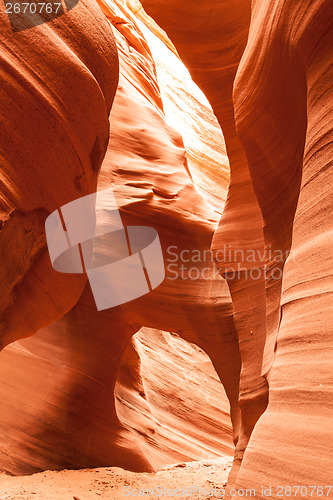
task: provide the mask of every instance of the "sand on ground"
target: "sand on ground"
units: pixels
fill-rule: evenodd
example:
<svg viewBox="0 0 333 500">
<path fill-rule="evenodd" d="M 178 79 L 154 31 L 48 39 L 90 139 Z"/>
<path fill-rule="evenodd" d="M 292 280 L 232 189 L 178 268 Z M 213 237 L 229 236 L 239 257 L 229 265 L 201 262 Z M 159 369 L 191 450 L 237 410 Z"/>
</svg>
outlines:
<svg viewBox="0 0 333 500">
<path fill-rule="evenodd" d="M 47 471 L 27 476 L 12 476 L 5 474 L 0 474 L 0 500 L 95 500 L 99 499 L 112 500 L 130 498 L 188 498 L 192 500 L 198 499 L 223 498 L 227 479 L 232 463 L 232 457 L 222 457 L 217 459 L 209 459 L 193 462 L 183 462 L 165 467 L 153 473 L 136 473 L 117 468 L 104 468 L 75 470 Z"/>
</svg>

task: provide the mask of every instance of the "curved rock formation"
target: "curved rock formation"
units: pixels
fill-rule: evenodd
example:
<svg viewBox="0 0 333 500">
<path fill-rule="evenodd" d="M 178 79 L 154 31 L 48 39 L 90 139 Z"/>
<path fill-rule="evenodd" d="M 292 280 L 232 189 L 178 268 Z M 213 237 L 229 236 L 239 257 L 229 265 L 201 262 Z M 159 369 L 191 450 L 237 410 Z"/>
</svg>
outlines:
<svg viewBox="0 0 333 500">
<path fill-rule="evenodd" d="M 327 216 L 331 206 L 329 192 L 312 209 L 307 201 L 322 191 L 323 181 L 327 186 L 331 127 L 328 120 L 332 65 L 332 7 L 328 1 L 304 2 L 286 2 L 280 1 L 252 2 L 251 24 L 240 16 L 237 25 L 235 15 L 248 10 L 249 4 L 244 1 L 237 7 L 237 2 L 215 2 L 209 10 L 202 4 L 192 5 L 170 2 L 168 11 L 161 8 L 157 1 L 147 0 L 142 4 L 166 30 L 194 77 L 208 97 L 218 118 L 225 136 L 231 169 L 231 178 L 227 203 L 213 245 L 218 264 L 225 276 L 228 271 L 231 275 L 228 280 L 233 301 L 242 359 L 240 395 L 243 435 L 237 447 L 231 482 L 235 480 L 243 453 L 254 425 L 265 406 L 265 384 L 260 382 L 260 371 L 264 376 L 272 366 L 277 334 L 279 328 L 278 356 L 270 377 L 270 405 L 257 427 L 247 452 L 237 484 L 248 487 L 263 484 L 319 484 L 326 481 L 331 464 L 325 449 L 327 437 L 322 434 L 317 420 L 310 421 L 313 411 L 321 420 L 329 417 L 323 402 L 327 400 L 328 390 L 324 367 L 328 367 L 328 360 L 324 359 L 326 329 L 319 319 L 321 310 L 327 309 L 331 291 L 326 277 L 331 267 L 331 259 L 325 260 L 331 239 Z M 249 39 L 237 73 L 233 95 L 221 84 L 221 74 L 232 84 L 244 45 L 239 53 L 236 39 L 249 30 Z M 311 295 L 318 310 L 305 330 L 302 311 L 309 306 Z M 221 106 L 227 99 L 231 110 L 234 102 L 237 133 L 228 117 L 227 106 Z M 284 275 L 283 318 L 279 329 L 282 275 Z M 296 362 L 288 349 L 295 342 L 301 343 Z M 304 451 L 319 455 L 321 460 L 304 460 Z M 282 426 L 282 435 L 271 432 L 277 418 Z M 299 363 L 305 363 L 307 375 L 301 376 Z M 226 244 L 231 253 L 223 251 L 221 264 L 218 254 Z M 259 251 L 263 258 L 246 258 L 250 251 L 255 255 Z M 315 345 L 316 356 L 306 347 L 310 342 Z M 233 273 L 239 263 L 242 267 L 235 280 Z M 284 272 L 284 265 L 291 249 L 293 253 Z M 307 383 L 317 388 L 315 398 Z M 233 66 L 224 63 L 236 55 Z M 233 34 L 223 29 L 228 22 Z M 219 26 L 221 38 L 213 37 Z M 251 270 L 257 270 L 257 278 L 251 277 Z M 200 82 L 201 73 L 205 73 L 207 80 Z M 237 249 L 246 252 L 235 258 Z M 283 420 L 278 416 L 282 413 L 289 416 Z M 260 409 L 258 396 L 264 399 Z M 195 39 L 194 46 L 186 42 Z"/>
<path fill-rule="evenodd" d="M 56 273 L 51 266 L 47 252 L 44 226 L 47 215 L 63 204 L 78 197 L 95 191 L 98 173 L 107 145 L 109 133 L 108 119 L 118 80 L 118 61 L 111 27 L 95 3 L 82 1 L 68 13 L 48 22 L 31 28 L 27 16 L 21 20 L 20 31 L 13 31 L 3 3 L 0 7 L 1 26 L 0 31 L 1 97 L 0 101 L 1 127 L 0 243 L 1 264 L 0 345 L 4 346 L 18 338 L 30 335 L 43 326 L 61 317 L 74 305 L 83 289 L 85 281 L 83 276 Z"/>
<path fill-rule="evenodd" d="M 180 273 L 181 253 L 184 249 L 189 254 L 194 250 L 208 252 L 216 220 L 214 212 L 206 206 L 195 190 L 187 169 L 181 137 L 165 123 L 156 83 L 153 60 L 135 23 L 121 7 L 115 11 L 104 3 L 103 8 L 109 18 L 115 25 L 121 64 L 120 84 L 111 116 L 112 137 L 99 180 L 99 188 L 113 186 L 124 225 L 149 225 L 158 231 L 166 262 L 166 279 L 158 288 L 146 296 L 108 311 L 96 313 L 90 290 L 86 289 L 78 304 L 65 320 L 67 329 L 80 332 L 81 341 L 86 337 L 86 345 L 82 345 L 80 368 L 82 373 L 91 368 L 91 362 L 86 358 L 92 332 L 98 329 L 98 335 L 104 338 L 105 350 L 111 341 L 114 367 L 112 374 L 98 369 L 98 378 L 108 376 L 108 385 L 112 387 L 116 383 L 117 369 L 129 339 L 142 325 L 175 333 L 198 345 L 209 355 L 231 401 L 232 413 L 236 431 L 239 418 L 235 396 L 238 391 L 239 361 L 238 344 L 235 334 L 227 288 L 214 274 L 211 260 L 198 262 L 199 276 L 191 282 L 188 275 L 191 270 L 185 265 L 185 278 Z M 117 419 L 115 409 L 110 407 L 106 413 L 116 432 Z M 108 333 L 114 321 L 117 325 L 116 339 Z M 148 467 L 145 463 L 135 456 L 135 467 Z M 94 441 L 100 439 L 92 427 L 91 431 Z M 202 276 L 202 269 L 206 269 L 206 280 Z M 133 462 L 128 454 L 128 462 L 133 468 Z M 111 460 L 117 458 L 113 448 Z M 115 431 L 114 441 L 116 446 L 118 438 Z M 124 460 L 125 454 L 120 449 L 120 455 Z M 102 403 L 95 398 L 97 407 Z M 81 438 L 73 435 L 73 441 Z M 127 121 L 122 120 L 125 112 Z M 207 280 L 207 273 L 213 277 Z M 170 267 L 176 261 L 176 266 Z M 77 411 L 80 416 L 79 405 Z"/>
<path fill-rule="evenodd" d="M 290 496 L 288 486 L 316 487 L 308 497 L 322 497 L 317 487 L 328 485 L 332 466 L 329 400 L 333 386 L 328 374 L 332 359 L 328 346 L 331 298 L 332 232 L 330 221 L 332 206 L 332 75 L 333 10 L 330 0 L 214 0 L 208 3 L 144 0 L 143 5 L 167 34 L 148 17 L 137 0 L 123 2 L 99 0 L 99 5 L 115 29 L 121 65 L 120 83 L 111 116 L 111 138 L 99 178 L 98 189 L 113 188 L 124 225 L 148 225 L 158 231 L 166 263 L 166 279 L 148 295 L 108 310 L 97 312 L 90 286 L 86 285 L 78 303 L 63 317 L 37 334 L 5 351 L 0 395 L 5 396 L 8 412 L 0 423 L 7 430 L 0 468 L 17 474 L 48 468 L 115 465 L 136 470 L 151 470 L 169 461 L 230 452 L 230 435 L 225 406 L 218 412 L 217 377 L 223 383 L 229 402 L 236 451 L 228 487 L 255 488 L 257 498 L 265 498 L 262 486 L 272 498 Z M 66 171 L 60 173 L 67 187 L 58 196 L 36 189 L 35 163 L 25 178 L 9 138 L 4 144 L 4 223 L 0 243 L 24 240 L 22 256 L 10 255 L 1 271 L 12 296 L 4 299 L 2 322 L 7 331 L 4 343 L 31 333 L 33 329 L 61 316 L 76 302 L 84 282 L 58 273 L 50 289 L 56 300 L 44 315 L 49 300 L 44 290 L 54 275 L 48 262 L 42 270 L 43 286 L 33 300 L 40 310 L 30 312 L 22 329 L 22 316 L 29 306 L 26 291 L 35 288 L 27 272 L 34 257 L 46 249 L 40 222 L 58 205 L 94 190 L 103 148 L 97 153 L 90 132 L 98 130 L 99 139 L 107 137 L 106 119 L 114 88 L 114 60 L 106 65 L 103 50 L 94 61 L 84 59 L 83 74 L 96 115 L 75 95 L 75 118 L 94 125 L 77 151 L 84 156 L 94 150 L 98 157 L 96 166 L 92 160 L 84 181 L 73 175 L 79 164 L 66 155 Z M 153 54 L 126 3 L 177 59 L 179 55 L 210 102 L 224 135 L 230 166 L 230 182 L 224 207 L 227 176 L 216 171 L 216 157 L 206 147 L 221 139 L 218 153 L 223 165 L 224 141 L 216 135 L 217 126 L 204 101 L 178 88 L 176 97 L 170 92 L 168 69 L 159 64 L 162 85 L 177 116 L 182 104 L 196 110 L 195 117 L 185 118 L 183 123 L 197 124 L 206 115 L 213 136 L 200 141 L 200 154 L 190 142 L 187 161 L 181 136 L 166 123 Z M 19 414 L 10 389 L 21 391 L 30 385 L 38 393 Z M 13 367 L 11 385 L 3 379 L 16 359 L 24 366 L 36 358 L 24 384 Z M 196 398 L 192 392 L 199 379 L 187 380 L 194 366 L 211 379 Z M 186 363 L 187 398 L 180 394 L 174 366 Z M 66 51 L 55 29 L 50 35 L 45 24 L 36 31 L 64 49 L 67 58 L 82 46 Z M 67 42 L 67 26 L 76 16 L 73 8 L 67 20 L 54 20 Z M 67 116 L 65 103 L 63 112 L 69 128 L 67 132 L 76 148 L 73 116 Z M 55 152 L 60 146 L 56 143 L 49 160 L 56 187 Z M 28 30 L 15 35 L 15 44 L 30 38 Z M 197 398 L 206 399 L 210 419 L 201 409 Z M 31 131 L 10 126 L 15 138 Z M 95 25 L 101 23 L 105 44 L 106 23 L 99 13 Z M 10 212 L 13 193 L 17 194 L 17 211 Z M 25 113 L 30 110 L 26 92 L 22 97 Z M 39 137 L 31 120 L 35 151 Z M 46 56 L 39 69 L 49 76 Z M 215 369 L 203 367 L 208 362 L 201 350 L 207 353 Z M 49 373 L 53 380 L 42 385 L 43 373 Z M 71 287 L 60 297 L 60 287 L 69 282 Z M 210 248 L 224 282 L 216 272 Z M 13 80 L 8 70 L 4 88 Z M 16 82 L 17 103 L 22 98 Z M 14 298 L 19 310 L 12 315 Z M 0 106 L 10 108 L 7 97 Z M 88 10 L 80 3 L 79 15 Z M 0 55 L 6 60 L 6 43 Z M 41 84 L 37 101 L 45 90 Z M 20 108 L 13 106 L 15 119 Z M 13 407 L 12 428 L 8 425 Z M 14 159 L 20 167 L 13 171 Z"/>
<path fill-rule="evenodd" d="M 146 328 L 142 328 L 133 338 L 126 350 L 120 368 L 115 389 L 117 414 L 121 422 L 136 433 L 139 445 L 149 460 L 154 469 L 176 462 L 225 455 L 231 456 L 233 452 L 231 427 L 228 402 L 219 379 L 207 355 L 196 346 L 183 340 L 178 335 Z"/>
<path fill-rule="evenodd" d="M 269 408 L 260 421 L 250 442 L 237 484 L 246 487 L 264 484 L 318 484 L 327 481 L 327 472 L 331 467 L 330 457 L 325 451 L 327 435 L 321 432 L 319 421 L 328 422 L 327 397 L 331 390 L 327 377 L 328 362 L 324 338 L 328 335 L 321 311 L 327 310 L 331 294 L 328 278 L 332 264 L 327 252 L 331 242 L 328 214 L 331 210 L 329 175 L 331 130 L 329 97 L 332 87 L 332 6 L 329 1 L 320 0 L 313 2 L 269 1 L 211 2 L 208 9 L 206 4 L 168 1 L 168 10 L 156 0 L 143 0 L 142 5 L 167 32 L 195 80 L 207 96 L 223 130 L 230 162 L 231 176 L 227 202 L 212 246 L 218 266 L 228 282 L 233 302 L 234 317 L 238 332 L 242 362 L 239 399 L 242 412 L 241 436 L 237 444 L 233 470 L 229 481 L 231 485 L 235 482 L 244 452 L 255 424 L 267 405 L 267 375 L 271 383 Z M 304 308 L 310 308 L 310 296 L 318 313 L 311 312 L 311 324 L 306 328 L 303 321 Z M 277 422 L 281 423 L 281 435 L 272 431 Z M 277 358 L 269 376 L 273 361 L 278 336 Z M 314 207 L 310 207 L 309 199 L 317 200 Z M 301 345 L 293 355 L 295 342 Z M 282 299 L 282 276 L 285 284 Z M 312 458 L 303 459 L 304 452 Z M 329 191 L 323 195 L 323 186 Z M 285 420 L 278 415 L 285 414 Z"/>
<path fill-rule="evenodd" d="M 221 129 L 208 101 L 203 93 L 193 81 L 187 69 L 175 53 L 171 49 L 142 23 L 139 24 L 150 47 L 157 71 L 157 78 L 161 93 L 166 121 L 181 134 L 184 144 L 188 166 L 196 189 L 210 206 L 220 215 L 225 204 L 230 174 L 229 162 Z"/>
<path fill-rule="evenodd" d="M 235 2 L 215 1 L 210 3 L 209 10 L 204 3 L 189 4 L 169 1 L 165 10 L 157 0 L 146 0 L 141 3 L 147 11 L 165 30 L 173 42 L 195 81 L 203 91 L 211 104 L 223 132 L 230 165 L 230 181 L 227 198 L 218 229 L 215 233 L 212 246 L 218 268 L 227 281 L 233 302 L 234 318 L 238 333 L 242 363 L 239 400 L 243 416 L 240 434 L 235 456 L 235 465 L 232 476 L 236 476 L 243 454 L 254 426 L 267 405 L 267 383 L 261 372 L 263 355 L 266 337 L 266 296 L 263 263 L 259 256 L 265 253 L 262 216 L 253 188 L 245 152 L 238 138 L 235 123 L 232 90 L 239 62 L 246 45 L 250 21 L 250 2 L 246 0 L 239 0 Z M 249 274 L 253 269 L 258 270 L 259 274 L 258 279 L 252 280 Z M 256 257 L 250 261 L 245 258 L 250 251 Z"/>
<path fill-rule="evenodd" d="M 278 333 L 276 357 L 269 375 L 270 399 L 268 409 L 259 422 L 250 441 L 236 485 L 259 488 L 259 485 L 272 485 L 272 498 L 277 497 L 277 485 L 329 485 L 329 472 L 332 468 L 333 441 L 330 431 L 332 384 L 329 375 L 333 355 L 328 350 L 329 325 L 331 317 L 332 285 L 330 278 L 333 265 L 331 248 L 333 243 L 331 222 L 332 204 L 332 79 L 333 8 L 330 1 L 299 2 L 265 1 L 254 5 L 248 44 L 240 65 L 234 92 L 237 128 L 248 159 L 253 184 L 263 216 L 266 248 L 283 251 L 284 260 L 291 249 L 283 274 L 282 318 Z M 272 364 L 276 327 L 270 316 L 281 307 L 278 290 L 281 285 L 278 272 L 284 262 L 274 262 L 273 257 L 267 264 L 276 276 L 266 283 L 271 289 L 267 297 L 267 339 L 263 371 L 267 372 Z M 319 498 L 322 492 L 315 490 L 313 497 Z M 271 431 L 278 425 L 278 432 Z"/>
<path fill-rule="evenodd" d="M 120 380 L 116 388 L 124 403 L 128 397 L 139 401 L 135 421 L 126 414 L 121 421 L 116 412 L 114 393 L 122 358 L 132 336 L 143 326 L 153 328 L 144 334 L 152 345 L 163 345 L 169 333 L 159 334 L 155 329 L 175 333 L 198 346 L 208 354 L 229 398 L 236 440 L 239 426 L 238 390 L 239 378 L 239 353 L 228 288 L 215 273 L 209 250 L 212 236 L 217 223 L 217 215 L 197 193 L 188 170 L 182 139 L 165 121 L 153 60 L 147 44 L 129 11 L 115 2 L 101 3 L 101 7 L 115 28 L 121 67 L 120 83 L 110 117 L 111 135 L 109 146 L 99 177 L 99 190 L 112 186 L 125 225 L 148 225 L 158 230 L 166 264 L 166 278 L 162 285 L 148 295 L 112 309 L 98 312 L 89 285 L 85 289 L 77 305 L 63 318 L 20 345 L 29 346 L 30 356 L 50 350 L 48 355 L 58 366 L 59 372 L 47 397 L 48 403 L 36 402 L 37 410 L 29 419 L 18 426 L 20 433 L 12 433 L 16 446 L 10 457 L 4 455 L 1 468 L 14 473 L 32 472 L 36 469 L 114 465 L 140 470 L 149 470 L 172 459 L 199 458 L 206 452 L 213 456 L 230 450 L 230 429 L 223 399 L 220 413 L 213 398 L 217 380 L 202 387 L 201 398 L 206 401 L 212 418 L 203 422 L 203 410 L 199 408 L 194 413 L 190 437 L 186 437 L 184 420 L 173 417 L 175 409 L 165 418 L 171 429 L 153 433 L 154 425 L 162 419 L 163 393 L 158 397 L 165 376 L 163 364 L 155 375 L 160 385 L 154 389 L 154 400 L 127 385 L 121 388 Z M 40 388 L 41 359 L 35 366 L 30 382 L 42 393 L 48 388 Z M 193 252 L 199 253 L 199 260 L 192 269 L 190 257 Z M 170 402 L 178 406 L 176 393 Z M 142 407 L 151 414 L 143 418 Z M 194 425 L 200 415 L 200 429 Z M 200 358 L 197 351 L 192 348 L 193 356 Z M 209 443 L 204 444 L 199 432 Z M 183 430 L 175 429 L 182 422 Z M 38 422 L 36 414 L 43 415 Z M 176 384 L 172 375 L 171 386 Z"/>
</svg>

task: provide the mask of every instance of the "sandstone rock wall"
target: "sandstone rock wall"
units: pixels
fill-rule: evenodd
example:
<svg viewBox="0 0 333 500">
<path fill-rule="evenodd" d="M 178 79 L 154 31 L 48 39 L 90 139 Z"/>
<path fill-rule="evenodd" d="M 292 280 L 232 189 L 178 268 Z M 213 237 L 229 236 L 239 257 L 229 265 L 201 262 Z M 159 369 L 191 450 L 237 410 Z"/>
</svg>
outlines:
<svg viewBox="0 0 333 500">
<path fill-rule="evenodd" d="M 141 3 L 99 0 L 99 5 L 114 29 L 120 60 L 120 82 L 110 117 L 111 133 L 97 188 L 113 187 L 124 225 L 148 225 L 158 230 L 166 263 L 166 280 L 150 294 L 108 311 L 97 312 L 89 285 L 83 289 L 84 279 L 54 273 L 46 256 L 43 225 L 46 215 L 60 205 L 94 190 L 108 135 L 107 119 L 116 85 L 116 58 L 109 25 L 96 7 L 81 2 L 64 20 L 55 20 L 52 32 L 46 25 L 35 29 L 42 47 L 52 48 L 38 61 L 29 29 L 12 37 L 3 11 L 0 58 L 5 69 L 1 90 L 1 112 L 13 121 L 2 125 L 1 251 L 3 288 L 1 321 L 3 346 L 61 317 L 32 338 L 11 346 L 1 354 L 0 392 L 3 401 L 1 469 L 19 474 L 47 468 L 115 465 L 136 470 L 150 470 L 170 461 L 231 452 L 227 405 L 216 377 L 223 383 L 230 410 L 236 451 L 229 486 L 255 488 L 260 499 L 261 486 L 272 486 L 272 498 L 277 497 L 277 485 L 328 485 L 331 467 L 332 434 L 329 429 L 332 382 L 328 373 L 333 359 L 328 349 L 332 295 L 332 76 L 333 8 L 329 0 L 248 0 L 193 2 L 145 0 Z M 204 99 L 182 87 L 161 56 L 153 53 L 159 42 L 178 63 L 180 57 L 212 106 L 217 123 Z M 191 278 L 190 263 L 181 276 L 181 255 L 212 250 L 223 280 L 215 273 L 213 261 L 196 262 L 197 279 Z M 188 153 L 186 158 L 182 136 L 167 123 L 178 119 Z M 185 130 L 196 128 L 197 140 L 191 143 Z M 82 28 L 93 15 L 95 20 L 82 39 Z M 18 146 L 21 142 L 29 145 L 24 160 Z M 24 45 L 25 62 L 9 54 L 22 52 Z M 38 170 L 41 164 L 48 165 L 48 178 Z M 29 126 L 18 119 L 23 114 L 30 117 Z M 9 240 L 20 252 L 7 252 Z M 226 169 L 226 151 L 230 165 L 230 184 Z M 176 365 L 182 370 L 182 381 L 176 373 Z M 205 413 L 198 401 L 206 400 Z M 199 385 L 201 375 L 208 383 Z M 67 78 L 71 67 L 74 80 Z M 171 260 L 170 247 L 177 257 Z"/>
<path fill-rule="evenodd" d="M 252 25 L 248 45 L 241 62 L 234 92 L 237 127 L 248 158 L 253 183 L 263 216 L 266 246 L 291 251 L 284 269 L 281 301 L 278 293 L 271 291 L 267 296 L 267 341 L 263 371 L 267 371 L 273 363 L 269 376 L 269 407 L 256 426 L 244 459 L 236 484 L 254 486 L 271 484 L 276 496 L 277 485 L 324 485 L 329 481 L 332 464 L 331 402 L 332 398 L 332 354 L 329 349 L 330 326 L 332 314 L 332 196 L 332 82 L 333 10 L 331 2 L 268 2 L 254 5 Z M 276 356 L 273 362 L 273 350 L 276 337 L 276 327 L 270 316 L 282 304 L 282 316 L 278 331 Z M 244 95 L 252 96 L 249 102 L 244 103 Z M 320 497 L 320 490 L 313 495 Z M 277 269 L 278 264 L 269 263 Z"/>
<path fill-rule="evenodd" d="M 29 29 L 13 32 L 3 3 L 0 7 L 0 43 L 1 87 L 0 110 L 1 116 L 0 145 L 1 171 L 0 225 L 1 284 L 0 307 L 1 320 L 0 346 L 33 333 L 43 326 L 63 316 L 76 302 L 84 286 L 85 277 L 56 273 L 52 268 L 46 251 L 45 218 L 60 206 L 78 197 L 95 191 L 98 171 L 106 150 L 109 133 L 108 118 L 118 81 L 118 61 L 112 30 L 97 6 L 83 1 L 65 16 Z"/>
<path fill-rule="evenodd" d="M 233 421 L 238 422 L 239 351 L 227 286 L 215 275 L 211 259 L 198 263 L 199 277 L 191 281 L 188 268 L 183 278 L 180 274 L 180 252 L 208 252 L 219 215 L 197 193 L 189 171 L 181 136 L 166 123 L 153 59 L 149 48 L 133 16 L 119 2 L 101 3 L 102 9 L 114 28 L 120 60 L 120 82 L 110 117 L 111 132 L 107 153 L 99 174 L 98 189 L 113 187 L 124 224 L 152 226 L 158 230 L 167 265 L 167 275 L 163 284 L 147 296 L 109 310 L 98 312 L 88 284 L 78 303 L 64 318 L 40 331 L 36 336 L 9 347 L 2 353 L 3 365 L 1 392 L 3 396 L 2 414 L 0 424 L 5 434 L 1 464 L 2 469 L 15 474 L 29 473 L 42 469 L 89 467 L 112 465 L 138 470 L 149 470 L 173 461 L 214 456 L 232 451 L 232 434 L 228 407 L 231 402 Z M 199 389 L 197 379 L 191 380 L 189 367 L 183 364 L 194 364 L 203 379 Z M 179 258 L 173 268 L 168 267 L 171 258 L 168 249 L 171 245 Z M 135 349 L 130 347 L 130 338 L 143 326 L 151 328 L 141 330 Z M 8 385 L 6 375 L 12 365 L 12 383 Z M 229 401 L 229 405 L 217 377 L 223 382 Z M 166 401 L 165 384 L 173 390 Z M 165 363 L 156 363 L 157 356 L 165 357 Z M 217 180 L 225 191 L 225 180 Z M 203 349 L 210 357 L 211 361 L 202 354 Z M 191 347 L 185 340 L 200 347 Z M 177 365 L 181 378 L 176 376 Z M 25 371 L 30 375 L 24 380 Z"/>
<path fill-rule="evenodd" d="M 269 406 L 257 425 L 251 438 L 236 484 L 243 487 L 273 484 L 273 497 L 278 484 L 320 484 L 329 480 L 328 472 L 331 468 L 331 432 L 322 431 L 328 426 L 331 356 L 328 352 L 330 306 L 332 298 L 331 260 L 332 235 L 330 223 L 332 171 L 332 3 L 320 0 L 313 2 L 271 1 L 211 2 L 209 8 L 203 3 L 169 1 L 167 10 L 154 0 L 144 0 L 143 7 L 166 31 L 191 73 L 210 101 L 224 133 L 231 170 L 231 178 L 227 201 L 212 247 L 221 271 L 241 269 L 236 277 L 228 280 L 239 338 L 242 363 L 239 396 L 242 412 L 241 437 L 237 445 L 230 485 L 235 483 L 243 455 L 254 426 L 265 409 L 269 395 Z M 232 251 L 220 261 L 218 256 L 225 245 Z M 243 256 L 253 250 L 259 257 L 250 261 Z M 257 279 L 248 278 L 250 270 L 257 270 Z"/>
</svg>

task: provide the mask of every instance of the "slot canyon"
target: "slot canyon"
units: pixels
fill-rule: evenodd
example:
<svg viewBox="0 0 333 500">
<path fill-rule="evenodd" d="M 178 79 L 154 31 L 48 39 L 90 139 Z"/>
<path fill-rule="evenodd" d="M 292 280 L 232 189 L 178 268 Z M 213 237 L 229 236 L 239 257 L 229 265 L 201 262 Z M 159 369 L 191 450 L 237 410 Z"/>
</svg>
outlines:
<svg viewBox="0 0 333 500">
<path fill-rule="evenodd" d="M 333 391 L 331 335 L 333 320 L 333 238 L 332 215 L 333 185 L 333 5 L 331 0 L 140 0 L 65 0 L 43 4 L 34 0 L 24 3 L 12 0 L 0 3 L 0 290 L 0 498 L 11 500 L 112 500 L 130 496 L 195 498 L 323 498 L 333 496 Z"/>
</svg>

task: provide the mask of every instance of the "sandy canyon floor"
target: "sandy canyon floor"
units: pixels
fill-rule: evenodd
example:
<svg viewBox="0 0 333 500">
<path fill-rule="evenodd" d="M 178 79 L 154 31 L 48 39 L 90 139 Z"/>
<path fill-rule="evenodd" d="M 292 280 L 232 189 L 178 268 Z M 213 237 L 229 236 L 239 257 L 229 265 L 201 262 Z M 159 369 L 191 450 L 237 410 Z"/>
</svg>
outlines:
<svg viewBox="0 0 333 500">
<path fill-rule="evenodd" d="M 107 468 L 76 470 L 48 471 L 28 476 L 18 476 L 0 475 L 0 500 L 95 500 L 99 499 L 112 500 L 128 498 L 173 498 L 207 499 L 223 497 L 227 479 L 232 463 L 232 457 L 224 457 L 211 460 L 210 459 L 194 462 L 181 463 L 160 469 L 155 473 L 134 473 L 118 468 Z M 154 496 L 146 491 L 150 489 L 154 491 Z"/>
</svg>

